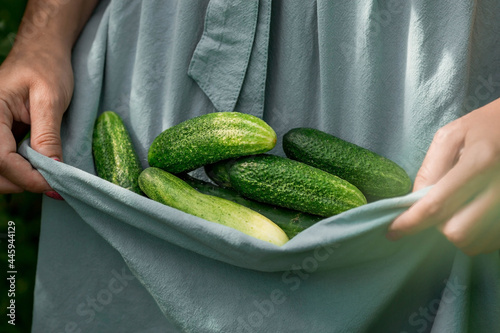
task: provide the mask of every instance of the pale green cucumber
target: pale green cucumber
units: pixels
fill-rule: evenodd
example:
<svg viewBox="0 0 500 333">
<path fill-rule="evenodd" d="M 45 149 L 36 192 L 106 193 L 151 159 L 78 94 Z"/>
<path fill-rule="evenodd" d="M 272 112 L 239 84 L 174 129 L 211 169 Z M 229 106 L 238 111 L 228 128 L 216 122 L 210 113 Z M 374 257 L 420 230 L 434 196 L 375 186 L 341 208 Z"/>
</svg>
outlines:
<svg viewBox="0 0 500 333">
<path fill-rule="evenodd" d="M 200 218 L 236 229 L 248 235 L 271 243 L 280 246 L 284 244 L 289 240 L 285 232 L 269 219 L 262 215 L 248 208 L 228 200 L 213 196 L 200 193 L 178 177 L 160 169 L 151 167 L 144 170 L 139 177 L 139 184 L 141 188 L 148 197 L 154 200 Z"/>
<path fill-rule="evenodd" d="M 323 219 L 323 217 L 281 207 L 277 207 L 269 204 L 259 202 L 245 198 L 237 192 L 232 189 L 219 187 L 198 179 L 196 179 L 187 175 L 183 175 L 183 180 L 199 192 L 206 194 L 215 196 L 229 200 L 242 205 L 255 211 L 267 217 L 280 227 L 287 235 L 291 239 L 301 232 Z"/>
</svg>

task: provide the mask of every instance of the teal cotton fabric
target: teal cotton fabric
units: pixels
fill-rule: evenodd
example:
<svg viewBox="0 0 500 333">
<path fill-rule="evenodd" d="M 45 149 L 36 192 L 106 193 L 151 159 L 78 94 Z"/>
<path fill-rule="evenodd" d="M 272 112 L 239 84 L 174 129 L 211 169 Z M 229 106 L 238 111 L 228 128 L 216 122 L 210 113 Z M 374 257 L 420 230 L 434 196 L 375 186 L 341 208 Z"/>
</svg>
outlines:
<svg viewBox="0 0 500 333">
<path fill-rule="evenodd" d="M 493 332 L 500 332 L 500 260 L 498 252 L 468 258 L 433 228 L 395 243 L 384 238 L 388 223 L 426 193 L 427 189 L 398 198 L 378 201 L 320 221 L 279 248 L 231 229 L 175 210 L 95 177 L 91 146 L 93 125 L 98 115 L 107 109 L 119 112 L 129 130 L 143 167 L 147 167 L 147 151 L 154 138 L 163 130 L 182 121 L 205 113 L 234 110 L 260 116 L 276 130 L 279 140 L 272 153 L 283 156 L 280 139 L 291 127 L 315 127 L 377 152 L 399 163 L 414 178 L 435 132 L 441 126 L 500 96 L 500 33 L 500 8 L 498 1 L 286 1 L 172 0 L 166 1 L 102 0 L 74 49 L 75 93 L 62 125 L 64 164 L 44 157 L 24 144 L 20 151 L 65 199 L 65 203 L 44 199 L 32 332 Z M 204 177 L 199 169 L 193 174 Z"/>
</svg>

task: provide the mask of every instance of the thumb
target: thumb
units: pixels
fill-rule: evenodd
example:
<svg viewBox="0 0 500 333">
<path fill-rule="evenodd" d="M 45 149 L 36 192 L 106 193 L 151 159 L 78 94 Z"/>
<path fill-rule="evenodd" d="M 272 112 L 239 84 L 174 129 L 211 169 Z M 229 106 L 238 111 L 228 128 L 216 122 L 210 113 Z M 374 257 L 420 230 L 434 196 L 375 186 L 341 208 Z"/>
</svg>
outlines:
<svg viewBox="0 0 500 333">
<path fill-rule="evenodd" d="M 30 94 L 30 99 L 29 108 L 31 124 L 31 136 L 30 140 L 31 146 L 34 150 L 48 157 L 62 161 L 62 150 L 60 134 L 61 123 L 63 114 L 67 106 L 61 103 L 59 99 L 48 94 L 44 94 L 38 91 Z"/>
</svg>

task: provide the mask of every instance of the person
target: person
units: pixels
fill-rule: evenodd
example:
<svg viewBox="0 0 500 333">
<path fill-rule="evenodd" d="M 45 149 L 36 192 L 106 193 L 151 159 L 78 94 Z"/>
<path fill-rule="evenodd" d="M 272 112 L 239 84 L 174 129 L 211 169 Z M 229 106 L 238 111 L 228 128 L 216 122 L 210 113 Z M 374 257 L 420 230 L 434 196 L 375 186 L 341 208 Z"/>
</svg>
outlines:
<svg viewBox="0 0 500 333">
<path fill-rule="evenodd" d="M 500 175 L 499 171 L 500 163 L 500 136 L 495 127 L 500 118 L 500 98 L 460 118 L 441 128 L 435 135 L 428 152 L 414 182 L 414 192 L 428 186 L 435 185 L 428 194 L 395 220 L 389 229 L 388 239 L 396 239 L 435 226 L 450 241 L 467 254 L 472 256 L 500 250 Z"/>
<path fill-rule="evenodd" d="M 63 114 L 69 105 L 73 89 L 73 82 L 70 53 L 71 49 L 97 1 L 77 1 L 70 6 L 62 6 L 56 20 L 46 20 L 46 25 L 41 28 L 26 23 L 36 21 L 36 16 L 49 17 L 43 11 L 49 9 L 44 1 L 30 1 L 19 32 L 19 36 L 30 35 L 30 42 L 19 38 L 3 65 L 0 73 L 3 83 L 0 91 L 2 102 L 2 137 L 0 193 L 17 193 L 25 190 L 38 193 L 51 191 L 50 186 L 36 170 L 23 158 L 16 153 L 16 138 L 26 134 L 27 125 L 31 126 L 31 146 L 44 155 L 62 160 L 62 151 L 59 132 Z M 500 135 L 495 125 L 500 119 L 500 100 L 498 99 L 442 127 L 436 134 L 415 180 L 414 191 L 430 186 L 436 185 L 426 196 L 396 220 L 389 229 L 388 238 L 395 239 L 433 226 L 438 228 L 451 242 L 468 254 L 473 255 L 500 250 L 500 205 Z"/>
<path fill-rule="evenodd" d="M 31 129 L 30 145 L 33 149 L 50 158 L 65 162 L 60 133 L 63 116 L 71 102 L 74 91 L 74 82 L 71 56 L 74 45 L 98 3 L 98 0 L 30 0 L 12 50 L 0 68 L 0 148 L 0 193 L 13 193 L 28 191 L 56 196 L 54 191 L 44 178 L 27 160 L 17 153 L 17 142 Z M 487 79 L 492 89 L 488 102 L 458 117 L 456 111 L 446 118 L 435 117 L 417 125 L 429 131 L 439 126 L 416 173 L 412 171 L 415 192 L 431 187 L 426 194 L 390 224 L 387 231 L 387 238 L 395 241 L 434 227 L 460 250 L 471 257 L 500 250 L 500 132 L 497 127 L 500 122 L 500 92 L 495 90 L 498 86 L 494 76 Z M 285 17 L 286 10 L 279 10 L 282 6 L 297 9 L 300 5 L 273 1 L 266 95 L 265 109 L 275 113 L 267 115 L 270 121 L 279 122 L 274 117 L 287 117 L 278 104 L 290 97 L 280 85 L 285 85 L 288 78 L 293 76 L 281 60 L 292 56 L 297 49 L 291 46 L 293 53 L 279 39 L 279 33 L 288 28 L 292 20 Z M 390 15 L 371 21 L 377 38 L 386 33 L 388 37 L 397 35 L 401 38 L 400 32 L 380 32 L 391 24 L 398 26 L 411 19 L 395 18 L 397 12 L 386 11 Z M 137 17 L 126 11 L 125 7 L 140 11 L 141 5 L 128 2 L 122 4 L 113 1 L 101 7 L 116 5 L 116 13 L 133 16 L 134 29 L 143 29 L 140 33 L 165 31 L 148 27 Z M 306 9 L 301 15 L 306 18 L 295 18 L 298 24 L 317 20 L 324 23 L 329 11 L 321 12 L 318 5 L 303 5 Z M 331 102 L 319 86 L 316 96 L 337 108 L 337 119 L 343 119 L 348 129 L 357 128 L 348 118 L 343 102 Z M 302 68 L 295 69 L 304 76 L 304 86 L 316 81 L 317 76 L 311 76 L 310 71 L 322 67 L 315 63 L 309 68 L 311 59 L 305 58 Z M 380 151 L 404 152 L 395 148 L 388 148 L 393 137 L 370 136 L 370 132 L 361 142 L 370 142 L 374 137 L 382 143 L 373 147 Z M 325 38 L 317 36 L 302 43 L 303 47 L 326 52 L 335 46 L 336 36 L 329 39 L 333 45 L 325 46 L 313 38 Z M 325 119 L 325 113 L 320 113 L 321 102 L 310 106 L 320 116 L 302 115 L 290 123 L 311 122 L 322 123 L 313 119 Z M 356 59 L 372 64 L 378 60 L 368 59 L 359 50 L 359 41 L 354 37 L 347 45 L 355 47 L 352 56 Z M 111 59 L 120 55 L 115 44 L 129 41 L 124 34 L 110 30 L 124 40 L 110 41 Z M 377 93 L 366 98 L 376 97 L 378 101 L 388 96 L 391 101 L 396 101 L 388 90 L 381 92 L 374 84 L 368 84 Z M 350 90 L 367 93 L 353 77 L 345 76 L 352 84 Z M 451 100 L 467 97 L 464 90 L 453 87 Z M 420 106 L 426 107 L 435 103 L 442 103 L 431 112 L 440 112 L 447 105 L 436 99 Z M 424 155 L 409 154 L 411 161 L 394 155 L 409 166 Z M 327 72 L 316 75 L 327 83 L 337 82 Z M 309 27 L 296 34 L 301 39 L 315 29 Z M 352 97 L 343 86 L 335 96 Z M 192 39 L 197 42 L 202 29 L 200 24 L 192 30 L 197 34 Z M 349 64 L 352 59 L 337 55 L 341 64 Z M 480 16 L 478 11 L 467 11 L 460 6 L 454 12 L 475 13 Z M 208 1 L 200 5 L 188 5 L 201 7 L 200 12 L 204 14 Z M 179 64 L 187 79 L 187 63 Z M 425 5 L 417 5 L 418 14 L 426 10 Z M 408 67 L 407 74 L 417 76 L 418 70 L 414 71 Z M 168 42 L 177 43 L 176 38 L 169 35 Z M 387 75 L 388 84 L 398 83 Z M 362 41 L 362 45 L 370 47 L 370 41 Z M 375 108 L 381 108 L 385 103 L 377 102 Z M 337 47 L 342 47 L 343 40 L 337 40 Z M 202 105 L 208 105 L 209 100 L 204 97 Z M 352 66 L 352 76 L 359 72 Z M 453 58 L 456 64 L 468 65 Z M 453 67 L 453 71 L 467 71 Z M 489 59 L 498 65 L 498 59 Z M 189 52 L 194 52 L 195 42 Z M 373 126 L 381 126 L 375 120 Z M 152 45 L 149 40 L 144 47 Z M 175 52 L 175 48 L 164 51 Z M 339 27 L 333 23 L 329 27 Z M 127 60 L 128 65 L 135 62 Z M 113 29 L 123 28 L 117 25 Z M 425 27 L 419 27 L 426 33 Z M 339 86 L 334 83 L 332 89 Z M 436 23 L 438 18 L 431 18 Z"/>
<path fill-rule="evenodd" d="M 27 191 L 38 193 L 51 192 L 50 186 L 41 175 L 26 160 L 16 153 L 18 141 L 31 130 L 31 144 L 34 149 L 49 157 L 62 160 L 62 151 L 59 132 L 63 114 L 69 105 L 73 91 L 73 72 L 71 64 L 71 50 L 79 34 L 92 12 L 98 1 L 77 1 L 65 6 L 66 1 L 30 1 L 27 6 L 22 23 L 19 28 L 18 36 L 8 56 L 2 64 L 0 71 L 3 83 L 1 89 L 2 108 L 0 113 L 2 130 L 0 193 L 16 193 Z"/>
</svg>

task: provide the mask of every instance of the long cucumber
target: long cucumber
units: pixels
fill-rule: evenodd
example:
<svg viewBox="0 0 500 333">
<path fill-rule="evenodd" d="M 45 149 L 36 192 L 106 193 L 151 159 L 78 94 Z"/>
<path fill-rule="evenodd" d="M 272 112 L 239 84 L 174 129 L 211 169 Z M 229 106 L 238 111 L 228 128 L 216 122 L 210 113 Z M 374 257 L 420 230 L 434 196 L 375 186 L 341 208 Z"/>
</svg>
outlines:
<svg viewBox="0 0 500 333">
<path fill-rule="evenodd" d="M 283 142 L 283 149 L 287 157 L 313 166 L 328 172 L 348 181 L 360 189 L 368 199 L 374 200 L 404 195 L 411 190 L 412 182 L 405 170 L 393 161 L 386 158 L 369 150 L 319 130 L 310 128 L 294 128 L 284 135 Z"/>
<path fill-rule="evenodd" d="M 141 188 L 148 197 L 154 200 L 200 218 L 236 229 L 248 235 L 271 243 L 280 246 L 286 243 L 289 239 L 283 230 L 270 220 L 264 216 L 248 208 L 231 201 L 214 196 L 200 193 L 184 181 L 172 174 L 157 168 L 150 167 L 144 170 L 139 177 L 139 184 Z"/>
<path fill-rule="evenodd" d="M 151 167 L 156 167 L 175 174 L 193 170 L 204 165 L 230 158 L 266 152 L 274 147 L 277 139 L 275 131 L 264 121 L 252 115 L 235 112 L 216 112 L 193 118 L 167 129 L 155 138 L 148 151 L 148 162 Z"/>
<path fill-rule="evenodd" d="M 232 201 L 251 209 L 267 217 L 280 227 L 287 235 L 290 239 L 294 237 L 299 233 L 323 219 L 323 217 L 317 215 L 313 215 L 297 211 L 271 205 L 247 199 L 242 196 L 237 192 L 231 189 L 218 187 L 207 182 L 184 175 L 181 177 L 191 186 L 198 191 L 202 193 L 215 196 Z"/>
<path fill-rule="evenodd" d="M 367 203 L 365 196 L 355 186 L 340 178 L 321 170 L 300 162 L 278 156 L 262 154 L 254 156 L 243 157 L 229 161 L 226 167 L 232 187 L 245 197 L 258 201 L 321 216 L 328 217 L 362 205 Z"/>
</svg>

